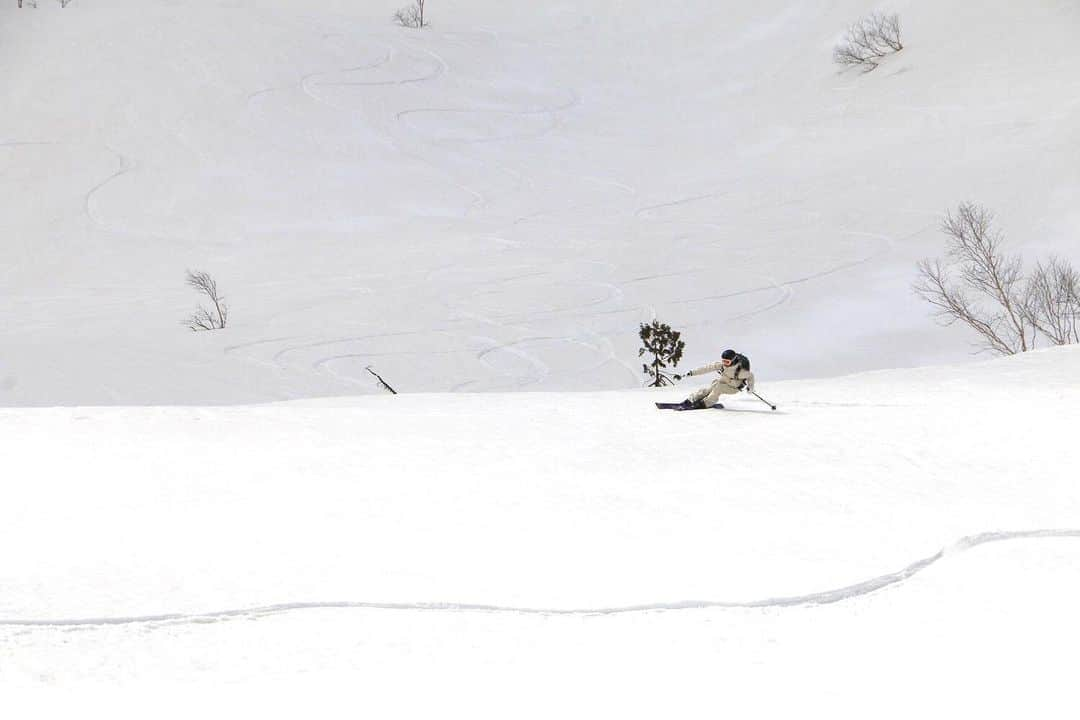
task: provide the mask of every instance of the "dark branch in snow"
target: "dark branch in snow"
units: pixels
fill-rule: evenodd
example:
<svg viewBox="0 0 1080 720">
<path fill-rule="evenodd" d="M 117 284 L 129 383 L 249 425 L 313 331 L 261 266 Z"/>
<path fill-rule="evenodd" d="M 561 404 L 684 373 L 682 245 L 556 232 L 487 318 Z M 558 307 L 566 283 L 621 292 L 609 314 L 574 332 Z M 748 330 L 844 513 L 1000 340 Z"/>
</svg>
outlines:
<svg viewBox="0 0 1080 720">
<path fill-rule="evenodd" d="M 850 27 L 841 42 L 834 47 L 833 58 L 835 63 L 846 66 L 863 66 L 867 73 L 878 67 L 878 61 L 891 53 L 899 52 L 904 47 L 901 38 L 900 18 L 897 14 L 886 15 L 881 13 L 873 13 Z"/>
<path fill-rule="evenodd" d="M 187 319 L 186 323 L 191 330 L 196 331 L 221 329 L 225 327 L 228 317 L 228 307 L 223 297 L 219 293 L 215 280 L 206 272 L 195 272 L 188 270 L 186 274 L 186 284 L 207 297 L 212 303 L 214 308 L 213 312 L 199 304 L 196 311 Z"/>
<path fill-rule="evenodd" d="M 397 391 L 392 388 L 384 379 L 369 366 L 365 368 L 365 369 L 376 378 L 380 386 L 391 393 L 397 395 Z"/>
</svg>

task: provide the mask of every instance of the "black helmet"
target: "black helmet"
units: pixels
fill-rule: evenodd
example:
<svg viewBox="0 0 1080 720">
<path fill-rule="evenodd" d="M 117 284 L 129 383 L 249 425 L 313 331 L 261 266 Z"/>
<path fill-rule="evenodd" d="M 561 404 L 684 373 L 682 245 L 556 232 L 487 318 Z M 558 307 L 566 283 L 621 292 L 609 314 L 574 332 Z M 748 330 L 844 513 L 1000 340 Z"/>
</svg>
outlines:
<svg viewBox="0 0 1080 720">
<path fill-rule="evenodd" d="M 731 349 L 727 349 L 722 353 L 721 358 L 724 360 L 734 361 L 738 355 L 735 351 Z"/>
</svg>

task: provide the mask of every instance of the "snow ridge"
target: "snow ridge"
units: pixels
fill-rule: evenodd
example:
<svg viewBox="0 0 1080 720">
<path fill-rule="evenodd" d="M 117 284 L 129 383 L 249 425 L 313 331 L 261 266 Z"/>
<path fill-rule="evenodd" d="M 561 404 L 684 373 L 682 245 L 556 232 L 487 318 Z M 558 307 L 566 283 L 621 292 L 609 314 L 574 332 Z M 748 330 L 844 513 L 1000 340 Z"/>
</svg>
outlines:
<svg viewBox="0 0 1080 720">
<path fill-rule="evenodd" d="M 311 609 L 350 609 L 505 613 L 527 615 L 566 616 L 599 616 L 637 613 L 722 608 L 731 609 L 781 608 L 831 604 L 866 595 L 903 582 L 947 556 L 957 554 L 985 544 L 1005 541 L 1056 538 L 1080 539 L 1080 529 L 1045 529 L 1021 531 L 991 531 L 963 537 L 930 556 L 917 560 L 900 570 L 840 588 L 802 595 L 777 597 L 745 601 L 724 601 L 692 600 L 594 608 L 551 608 L 519 607 L 472 603 L 430 602 L 411 603 L 342 601 L 285 603 L 266 606 L 191 614 L 173 613 L 154 615 L 59 619 L 0 619 L 0 626 L 49 627 L 104 626 L 155 623 L 205 623 L 278 614 Z"/>
</svg>

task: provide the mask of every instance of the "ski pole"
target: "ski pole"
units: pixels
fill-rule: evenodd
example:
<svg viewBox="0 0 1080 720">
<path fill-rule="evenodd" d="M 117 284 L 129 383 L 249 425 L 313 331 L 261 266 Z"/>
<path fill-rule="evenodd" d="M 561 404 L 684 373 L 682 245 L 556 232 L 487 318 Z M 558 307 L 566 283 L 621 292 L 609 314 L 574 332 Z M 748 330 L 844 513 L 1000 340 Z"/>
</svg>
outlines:
<svg viewBox="0 0 1080 720">
<path fill-rule="evenodd" d="M 777 409 L 776 405 L 771 403 L 753 391 L 750 391 L 753 395 L 766 404 L 770 406 L 771 409 L 775 411 Z"/>
</svg>

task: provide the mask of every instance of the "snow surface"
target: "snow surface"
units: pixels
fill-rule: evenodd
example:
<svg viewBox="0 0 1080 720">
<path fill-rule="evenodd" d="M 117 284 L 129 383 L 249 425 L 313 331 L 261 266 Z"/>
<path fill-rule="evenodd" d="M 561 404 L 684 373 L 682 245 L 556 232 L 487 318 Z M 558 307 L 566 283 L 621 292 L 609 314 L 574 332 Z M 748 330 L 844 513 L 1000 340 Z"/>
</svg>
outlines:
<svg viewBox="0 0 1080 720">
<path fill-rule="evenodd" d="M 965 199 L 993 207 L 1012 247 L 1031 257 L 1057 251 L 1078 262 L 1080 6 L 1063 1 L 670 0 L 429 3 L 433 26 L 419 34 L 390 24 L 394 1 L 77 0 L 64 10 L 42 0 L 37 10 L 0 6 L 0 461 L 0 712 L 9 717 L 954 718 L 1074 717 L 1080 583 L 1080 347 L 973 363 L 964 331 L 938 328 L 910 289 L 915 260 L 941 251 L 940 215 Z M 657 317 L 684 331 L 691 366 L 732 345 L 752 355 L 760 389 L 779 409 L 740 395 L 724 411 L 657 412 L 652 401 L 681 399 L 694 385 L 642 391 L 636 325 Z M 871 74 L 836 72 L 829 51 L 846 25 L 874 7 L 901 12 L 907 47 Z M 180 323 L 199 299 L 182 284 L 185 268 L 211 271 L 234 308 L 230 328 L 191 334 Z M 384 396 L 363 368 L 372 363 L 405 395 Z"/>
<path fill-rule="evenodd" d="M 1080 461 L 1080 346 L 971 365 L 876 372 L 826 380 L 770 383 L 763 388 L 779 411 L 743 394 L 722 410 L 681 413 L 654 410 L 651 401 L 677 398 L 678 390 L 592 393 L 424 395 L 304 401 L 247 407 L 1 409 L 0 446 L 10 472 L 0 513 L 0 683 L 26 693 L 54 687 L 138 714 L 136 698 L 176 697 L 179 716 L 205 707 L 208 697 L 183 690 L 212 684 L 224 699 L 286 717 L 310 699 L 323 715 L 518 717 L 792 716 L 891 716 L 1068 717 L 1074 708 L 1072 655 L 1080 639 L 1075 607 L 1080 587 L 1080 500 L 1075 469 Z"/>
<path fill-rule="evenodd" d="M 860 0 L 611 0 L 523 3 L 470 0 L 431 4 L 432 27 L 419 34 L 388 22 L 395 2 L 267 0 L 78 0 L 63 10 L 44 0 L 37 11 L 0 7 L 0 169 L 0 405 L 227 404 L 380 392 L 363 368 L 372 363 L 402 392 L 628 389 L 641 386 L 637 324 L 657 317 L 686 332 L 688 364 L 712 361 L 725 346 L 739 347 L 773 380 L 966 360 L 971 336 L 938 328 L 910 289 L 916 260 L 941 253 L 940 218 L 961 201 L 975 200 L 995 210 L 1012 247 L 1033 256 L 1059 251 L 1079 263 L 1080 111 L 1080 7 L 1073 2 L 916 0 L 889 3 L 902 16 L 907 47 L 872 74 L 836 71 L 830 48 L 847 25 L 873 7 Z M 180 324 L 199 299 L 182 281 L 186 267 L 211 271 L 233 306 L 232 327 L 221 333 L 189 334 Z"/>
</svg>

